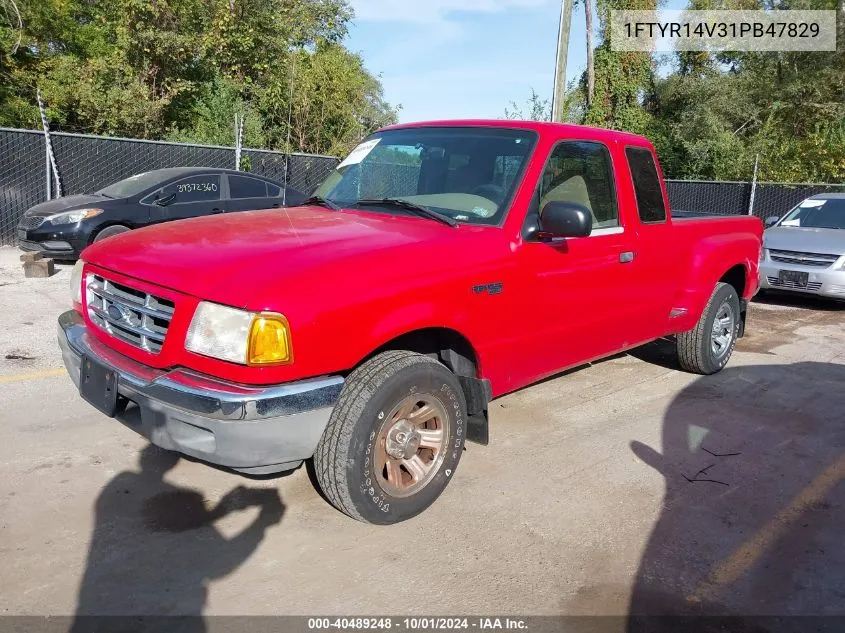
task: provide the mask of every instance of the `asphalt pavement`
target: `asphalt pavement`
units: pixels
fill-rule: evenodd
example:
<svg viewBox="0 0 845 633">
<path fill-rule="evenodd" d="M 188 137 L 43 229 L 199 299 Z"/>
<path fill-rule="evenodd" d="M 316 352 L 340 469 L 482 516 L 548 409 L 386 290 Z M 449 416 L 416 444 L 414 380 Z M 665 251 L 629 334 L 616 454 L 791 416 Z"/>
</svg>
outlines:
<svg viewBox="0 0 845 633">
<path fill-rule="evenodd" d="M 82 401 L 64 371 L 56 343 L 55 317 L 70 305 L 67 265 L 50 279 L 24 279 L 14 248 L 0 248 L 0 603 L 5 615 L 146 614 L 268 615 L 273 614 L 422 614 L 625 615 L 633 613 L 845 614 L 845 484 L 845 305 L 772 297 L 751 305 L 747 331 L 728 367 L 716 377 L 699 377 L 679 371 L 670 341 L 658 341 L 632 352 L 568 372 L 492 402 L 490 446 L 469 445 L 447 491 L 427 512 L 403 524 L 382 528 L 359 523 L 334 510 L 314 491 L 305 467 L 281 478 L 250 479 L 148 448 L 144 440 Z"/>
</svg>

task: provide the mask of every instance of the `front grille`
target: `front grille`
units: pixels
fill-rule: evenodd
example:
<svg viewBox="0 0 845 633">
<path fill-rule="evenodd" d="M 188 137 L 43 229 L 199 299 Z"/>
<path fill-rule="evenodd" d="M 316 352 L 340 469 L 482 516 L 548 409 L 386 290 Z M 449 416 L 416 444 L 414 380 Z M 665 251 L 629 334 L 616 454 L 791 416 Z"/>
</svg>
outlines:
<svg viewBox="0 0 845 633">
<path fill-rule="evenodd" d="M 17 228 L 27 230 L 31 230 L 39 227 L 43 223 L 46 218 L 37 216 L 23 216 L 20 221 Z"/>
<path fill-rule="evenodd" d="M 817 267 L 828 267 L 838 260 L 840 256 L 835 254 L 824 254 L 778 250 L 770 249 L 769 253 L 772 260 L 777 262 Z"/>
<path fill-rule="evenodd" d="M 815 292 L 819 291 L 822 285 L 822 282 L 808 282 L 806 287 L 791 281 L 782 281 L 777 277 L 767 276 L 768 283 L 772 286 L 792 289 L 805 290 Z"/>
<path fill-rule="evenodd" d="M 160 353 L 174 310 L 173 302 L 107 279 L 99 275 L 89 274 L 86 278 L 88 315 L 93 323 L 112 336 L 129 344 L 155 354 Z"/>
</svg>

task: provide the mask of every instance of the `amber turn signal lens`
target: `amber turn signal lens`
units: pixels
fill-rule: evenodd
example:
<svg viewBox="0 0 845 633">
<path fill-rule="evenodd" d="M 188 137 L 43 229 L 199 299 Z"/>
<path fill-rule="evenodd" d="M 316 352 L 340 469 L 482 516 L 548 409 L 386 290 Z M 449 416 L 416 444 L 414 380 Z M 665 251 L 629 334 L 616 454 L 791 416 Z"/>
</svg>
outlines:
<svg viewBox="0 0 845 633">
<path fill-rule="evenodd" d="M 288 322 L 282 314 L 268 313 L 261 313 L 254 317 L 250 330 L 247 360 L 248 365 L 268 365 L 289 363 L 293 360 L 290 342 L 290 335 Z"/>
</svg>

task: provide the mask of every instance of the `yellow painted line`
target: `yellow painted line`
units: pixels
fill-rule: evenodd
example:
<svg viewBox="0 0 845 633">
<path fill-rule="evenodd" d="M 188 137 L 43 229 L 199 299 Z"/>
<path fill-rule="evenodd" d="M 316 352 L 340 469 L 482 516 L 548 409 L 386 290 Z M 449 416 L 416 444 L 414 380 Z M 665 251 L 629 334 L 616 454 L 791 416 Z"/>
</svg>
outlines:
<svg viewBox="0 0 845 633">
<path fill-rule="evenodd" d="M 805 488 L 783 509 L 768 522 L 750 539 L 743 544 L 728 557 L 714 567 L 708 577 L 699 583 L 694 593 L 687 599 L 691 602 L 699 602 L 712 599 L 720 589 L 736 581 L 752 567 L 757 561 L 802 515 L 810 507 L 821 502 L 836 485 L 845 478 L 845 454 L 843 454 Z"/>
<path fill-rule="evenodd" d="M 55 369 L 44 370 L 8 375 L 4 376 L 0 376 L 0 383 L 20 382 L 30 380 L 61 375 L 67 373 L 64 368 L 57 368 Z"/>
</svg>

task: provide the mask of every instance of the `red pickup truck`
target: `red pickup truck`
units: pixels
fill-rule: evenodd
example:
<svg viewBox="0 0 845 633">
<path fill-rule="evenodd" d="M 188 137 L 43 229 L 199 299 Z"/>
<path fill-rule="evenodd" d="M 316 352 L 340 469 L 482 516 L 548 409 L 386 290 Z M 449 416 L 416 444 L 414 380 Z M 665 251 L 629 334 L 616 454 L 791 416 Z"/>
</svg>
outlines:
<svg viewBox="0 0 845 633">
<path fill-rule="evenodd" d="M 669 335 L 677 335 L 680 364 L 689 371 L 708 375 L 724 367 L 744 327 L 746 302 L 756 293 L 763 224 L 751 217 L 672 220 L 654 149 L 644 137 L 619 132 L 551 123 L 471 120 L 393 126 L 374 133 L 343 160 L 304 206 L 184 220 L 135 231 L 89 246 L 73 271 L 73 309 L 59 317 L 59 340 L 66 365 L 83 398 L 159 446 L 244 473 L 269 473 L 292 469 L 312 457 L 319 484 L 331 504 L 356 519 L 385 525 L 412 517 L 435 501 L 454 474 L 467 440 L 486 444 L 489 400 L 564 370 Z"/>
</svg>

